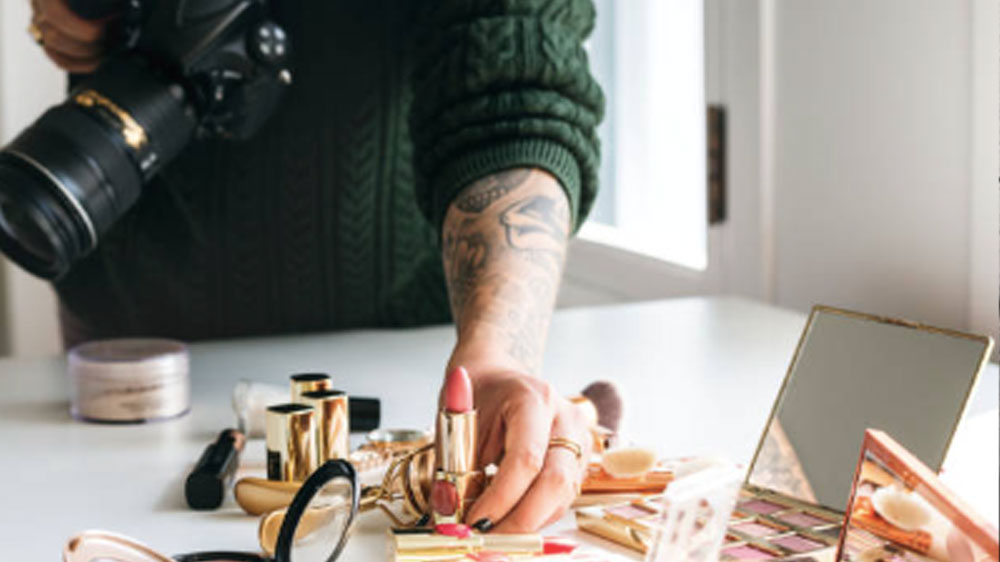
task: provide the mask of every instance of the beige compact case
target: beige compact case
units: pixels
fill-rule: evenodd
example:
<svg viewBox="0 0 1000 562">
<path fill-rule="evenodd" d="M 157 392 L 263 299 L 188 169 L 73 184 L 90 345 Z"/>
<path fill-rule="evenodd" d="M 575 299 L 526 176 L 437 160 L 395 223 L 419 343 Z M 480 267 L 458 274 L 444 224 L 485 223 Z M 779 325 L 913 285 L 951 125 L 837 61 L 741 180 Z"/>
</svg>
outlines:
<svg viewBox="0 0 1000 562">
<path fill-rule="evenodd" d="M 140 423 L 179 417 L 190 409 L 189 356 L 187 348 L 182 342 L 163 339 L 126 338 L 88 342 L 73 348 L 68 355 L 68 372 L 70 381 L 71 413 L 75 418 L 86 421 L 114 423 Z"/>
</svg>

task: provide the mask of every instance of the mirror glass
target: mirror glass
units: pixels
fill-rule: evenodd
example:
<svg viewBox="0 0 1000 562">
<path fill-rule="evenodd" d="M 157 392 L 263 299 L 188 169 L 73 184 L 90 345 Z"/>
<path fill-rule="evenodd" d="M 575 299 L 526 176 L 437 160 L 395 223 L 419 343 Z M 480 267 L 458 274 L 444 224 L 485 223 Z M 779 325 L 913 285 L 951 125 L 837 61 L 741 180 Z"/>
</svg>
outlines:
<svg viewBox="0 0 1000 562">
<path fill-rule="evenodd" d="M 304 510 L 296 528 L 290 552 L 290 562 L 322 562 L 334 560 L 339 554 L 346 540 L 352 520 L 352 484 L 347 478 L 335 478 L 325 484 L 318 490 Z"/>
<path fill-rule="evenodd" d="M 811 316 L 749 473 L 747 482 L 843 512 L 849 496 L 858 452 L 867 427 L 887 431 L 934 471 L 939 470 L 952 435 L 990 344 L 988 339 L 910 325 L 817 306 Z"/>
<path fill-rule="evenodd" d="M 855 489 L 838 560 L 856 562 L 924 562 L 928 560 L 965 562 L 997 560 L 996 536 L 975 522 L 971 513 L 960 509 L 955 498 L 931 475 L 928 482 L 919 475 L 927 469 L 913 469 L 890 451 L 900 448 L 888 438 L 868 440 L 856 478 Z"/>
</svg>

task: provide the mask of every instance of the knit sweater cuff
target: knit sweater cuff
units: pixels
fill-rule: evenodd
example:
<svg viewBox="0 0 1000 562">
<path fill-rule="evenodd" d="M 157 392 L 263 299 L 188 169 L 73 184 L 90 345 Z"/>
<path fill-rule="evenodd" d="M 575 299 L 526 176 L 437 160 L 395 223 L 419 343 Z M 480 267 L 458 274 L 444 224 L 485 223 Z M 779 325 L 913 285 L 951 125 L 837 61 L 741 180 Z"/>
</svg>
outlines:
<svg viewBox="0 0 1000 562">
<path fill-rule="evenodd" d="M 449 161 L 432 180 L 433 198 L 433 221 L 440 232 L 446 212 L 461 190 L 477 180 L 489 175 L 513 168 L 540 168 L 552 174 L 559 182 L 566 194 L 569 204 L 572 228 L 574 234 L 579 226 L 579 207 L 581 186 L 580 169 L 576 159 L 571 152 L 560 144 L 542 139 L 520 139 L 496 143 L 464 153 Z"/>
</svg>

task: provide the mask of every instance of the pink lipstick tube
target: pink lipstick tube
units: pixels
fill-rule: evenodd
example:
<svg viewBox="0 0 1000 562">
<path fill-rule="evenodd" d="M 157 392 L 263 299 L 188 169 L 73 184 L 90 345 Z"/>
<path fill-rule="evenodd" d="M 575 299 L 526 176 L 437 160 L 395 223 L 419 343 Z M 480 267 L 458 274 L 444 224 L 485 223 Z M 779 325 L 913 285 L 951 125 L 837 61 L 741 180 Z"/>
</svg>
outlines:
<svg viewBox="0 0 1000 562">
<path fill-rule="evenodd" d="M 435 476 L 431 494 L 431 509 L 434 524 L 451 523 L 462 523 L 467 499 L 477 496 L 482 487 L 483 475 L 476 468 L 477 427 L 476 411 L 473 407 L 471 382 L 464 368 L 457 368 L 448 375 L 445 386 L 445 407 L 438 415 L 436 429 L 435 460 L 436 464 Z"/>
</svg>

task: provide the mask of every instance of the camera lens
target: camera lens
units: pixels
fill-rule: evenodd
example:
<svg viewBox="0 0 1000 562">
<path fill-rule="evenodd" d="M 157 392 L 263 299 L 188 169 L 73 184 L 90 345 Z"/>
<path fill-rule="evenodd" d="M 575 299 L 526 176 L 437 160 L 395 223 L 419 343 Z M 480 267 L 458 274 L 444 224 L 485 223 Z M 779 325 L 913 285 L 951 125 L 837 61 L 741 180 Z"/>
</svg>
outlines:
<svg viewBox="0 0 1000 562">
<path fill-rule="evenodd" d="M 87 250 L 86 246 L 74 247 L 75 243 L 89 244 L 91 240 L 85 228 L 67 211 L 65 203 L 52 188 L 48 179 L 25 163 L 17 160 L 7 153 L 0 153 L 0 248 L 14 261 L 26 270 L 42 278 L 55 278 L 69 268 L 71 256 L 81 254 Z M 74 233 L 70 230 L 79 226 L 82 231 Z"/>
<path fill-rule="evenodd" d="M 47 279 L 58 279 L 78 260 L 95 248 L 101 236 L 137 201 L 144 183 L 183 148 L 192 136 L 195 126 L 193 114 L 185 104 L 182 90 L 150 72 L 140 60 L 125 57 L 107 62 L 95 76 L 74 90 L 66 102 L 47 111 L 0 152 L 0 249 L 27 271 Z"/>
<path fill-rule="evenodd" d="M 0 227 L 5 235 L 20 241 L 25 251 L 41 262 L 49 263 L 55 260 L 56 250 L 52 241 L 41 225 L 42 218 L 37 213 L 33 213 L 32 209 L 16 204 L 0 195 Z"/>
</svg>

